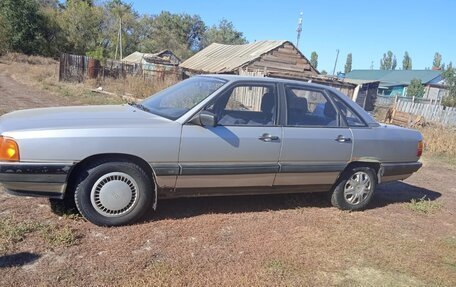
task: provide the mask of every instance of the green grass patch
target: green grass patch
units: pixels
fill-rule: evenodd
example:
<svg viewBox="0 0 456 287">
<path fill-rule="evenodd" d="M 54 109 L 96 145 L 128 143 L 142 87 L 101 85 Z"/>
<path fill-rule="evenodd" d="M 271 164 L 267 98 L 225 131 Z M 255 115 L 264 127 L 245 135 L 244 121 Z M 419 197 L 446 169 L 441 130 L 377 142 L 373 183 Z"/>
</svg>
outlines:
<svg viewBox="0 0 456 287">
<path fill-rule="evenodd" d="M 29 234 L 35 233 L 39 235 L 46 243 L 52 247 L 68 247 L 76 244 L 79 238 L 76 232 L 68 226 L 61 226 L 50 224 L 44 224 L 36 222 L 15 222 L 9 218 L 0 218 L 0 253 L 5 253 L 12 249 L 17 244 L 25 240 Z"/>
<path fill-rule="evenodd" d="M 424 197 L 417 200 L 418 199 L 413 199 L 405 206 L 409 209 L 415 212 L 425 214 L 430 214 L 435 212 L 441 209 L 442 208 L 442 204 L 438 202 L 434 201 L 432 201 Z"/>
<path fill-rule="evenodd" d="M 27 222 L 14 223 L 11 219 L 7 218 L 0 218 L 0 252 L 3 253 L 10 249 L 13 245 L 24 240 L 27 234 L 35 231 L 39 228 L 39 224 Z"/>
<path fill-rule="evenodd" d="M 40 234 L 47 243 L 53 247 L 68 247 L 76 244 L 78 238 L 75 232 L 70 227 L 66 226 L 61 227 L 54 225 L 48 225 L 40 230 Z"/>
</svg>

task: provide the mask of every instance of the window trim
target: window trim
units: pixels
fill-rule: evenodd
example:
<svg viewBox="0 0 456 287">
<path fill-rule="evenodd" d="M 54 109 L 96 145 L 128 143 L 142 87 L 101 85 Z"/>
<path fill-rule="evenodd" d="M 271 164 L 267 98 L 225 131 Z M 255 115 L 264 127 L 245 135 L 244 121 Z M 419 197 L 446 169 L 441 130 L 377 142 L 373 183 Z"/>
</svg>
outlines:
<svg viewBox="0 0 456 287">
<path fill-rule="evenodd" d="M 260 86 L 272 88 L 274 90 L 274 94 L 276 98 L 276 113 L 272 125 L 219 125 L 215 126 L 232 127 L 280 127 L 281 125 L 280 121 L 281 115 L 281 105 L 279 88 L 278 83 L 274 82 L 267 82 L 247 80 L 248 81 L 237 81 L 232 83 L 228 85 L 217 95 L 211 99 L 200 109 L 196 112 L 194 114 L 190 119 L 203 110 L 204 110 L 211 105 L 216 101 L 221 98 L 227 95 L 227 93 L 232 92 L 236 87 L 249 85 L 256 86 Z"/>
<path fill-rule="evenodd" d="M 364 125 L 362 126 L 350 126 L 346 118 L 340 110 L 336 103 L 335 105 L 337 107 L 336 108 L 339 112 L 340 116 L 344 121 L 346 126 L 350 128 L 368 128 L 369 126 L 363 118 L 363 117 L 360 116 L 358 112 L 351 107 L 350 106 L 346 101 L 337 95 L 333 92 L 332 91 L 328 91 L 329 96 L 332 98 L 333 102 L 335 101 L 334 98 L 337 98 L 344 106 L 350 110 L 352 114 L 356 115 L 361 121 Z M 357 104 L 356 102 L 353 103 Z"/>
</svg>

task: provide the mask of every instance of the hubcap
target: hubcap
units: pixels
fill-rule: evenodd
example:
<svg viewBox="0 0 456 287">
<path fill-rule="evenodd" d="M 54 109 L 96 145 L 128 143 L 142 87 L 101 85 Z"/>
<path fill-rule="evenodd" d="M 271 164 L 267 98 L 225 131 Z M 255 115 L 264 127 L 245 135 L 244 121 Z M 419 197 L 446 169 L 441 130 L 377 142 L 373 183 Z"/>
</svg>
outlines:
<svg viewBox="0 0 456 287">
<path fill-rule="evenodd" d="M 117 217 L 127 213 L 136 205 L 138 197 L 138 186 L 135 180 L 127 174 L 119 172 L 113 172 L 104 175 L 98 179 L 91 189 L 91 201 L 93 206 L 97 212 L 105 216 L 112 217 Z"/>
<path fill-rule="evenodd" d="M 372 183 L 369 175 L 365 172 L 360 171 L 353 174 L 346 182 L 344 188 L 344 197 L 347 202 L 351 204 L 356 205 L 366 200 L 369 195 L 372 191 Z"/>
</svg>

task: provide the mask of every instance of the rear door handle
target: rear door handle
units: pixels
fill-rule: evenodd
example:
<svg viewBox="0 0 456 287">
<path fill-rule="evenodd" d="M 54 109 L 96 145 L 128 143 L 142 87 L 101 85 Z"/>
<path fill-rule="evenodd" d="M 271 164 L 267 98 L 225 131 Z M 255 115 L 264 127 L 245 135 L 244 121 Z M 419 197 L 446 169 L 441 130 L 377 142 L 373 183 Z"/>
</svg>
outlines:
<svg viewBox="0 0 456 287">
<path fill-rule="evenodd" d="M 265 133 L 260 137 L 258 139 L 263 141 L 266 142 L 276 141 L 280 139 L 279 138 L 278 136 L 274 136 L 268 133 Z"/>
<path fill-rule="evenodd" d="M 342 135 L 340 135 L 334 140 L 341 143 L 351 143 L 351 138 L 347 138 Z"/>
</svg>

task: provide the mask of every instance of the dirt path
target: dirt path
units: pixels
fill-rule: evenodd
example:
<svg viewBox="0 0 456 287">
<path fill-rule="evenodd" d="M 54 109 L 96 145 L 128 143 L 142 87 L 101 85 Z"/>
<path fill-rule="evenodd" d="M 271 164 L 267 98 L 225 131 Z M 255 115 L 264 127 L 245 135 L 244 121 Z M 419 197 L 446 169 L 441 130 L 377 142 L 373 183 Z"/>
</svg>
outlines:
<svg viewBox="0 0 456 287">
<path fill-rule="evenodd" d="M 10 75 L 6 71 L 9 65 L 0 63 L 0 115 L 15 110 L 40 107 L 46 107 L 68 105 L 73 104 L 63 98 L 63 97 L 54 95 L 48 92 L 37 90 L 37 89 L 18 82 Z"/>
</svg>

